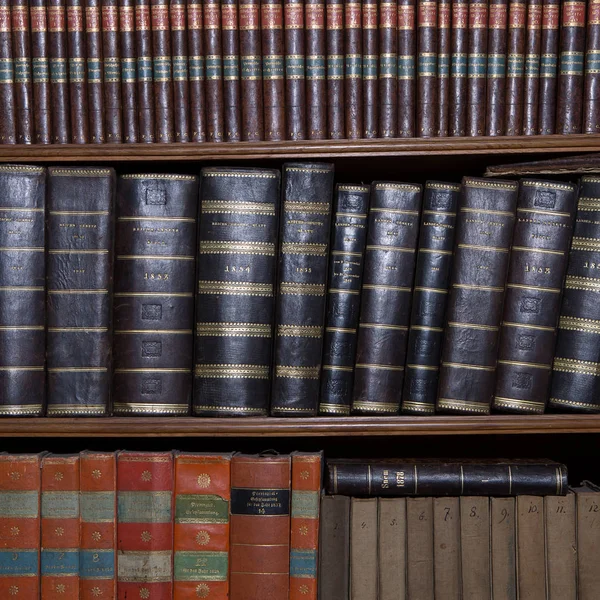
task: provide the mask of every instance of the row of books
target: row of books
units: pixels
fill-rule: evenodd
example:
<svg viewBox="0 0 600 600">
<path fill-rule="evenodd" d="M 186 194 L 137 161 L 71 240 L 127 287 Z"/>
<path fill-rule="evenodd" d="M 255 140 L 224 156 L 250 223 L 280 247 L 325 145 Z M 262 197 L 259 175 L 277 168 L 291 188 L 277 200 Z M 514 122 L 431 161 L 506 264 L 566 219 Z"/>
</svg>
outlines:
<svg viewBox="0 0 600 600">
<path fill-rule="evenodd" d="M 1 0 L 0 5 L 0 60 L 2 64 L 0 143 L 108 143 L 280 141 L 284 140 L 594 133 L 600 132 L 598 97 L 600 44 L 600 5 L 594 0 L 494 0 L 482 2 L 412 0 L 351 2 L 308 0 L 169 0 Z"/>
<path fill-rule="evenodd" d="M 334 166 L 326 163 L 287 163 L 279 170 L 217 167 L 203 169 L 200 175 L 116 174 L 108 168 L 0 167 L 0 376 L 0 414 L 14 415 L 74 415 L 129 415 L 164 414 L 210 416 L 296 416 L 368 414 L 490 413 L 490 408 L 521 413 L 543 413 L 549 398 L 552 408 L 596 412 L 600 409 L 600 302 L 600 220 L 600 179 L 590 176 L 577 184 L 531 179 L 518 181 L 464 178 L 462 184 L 427 181 L 425 185 L 378 181 L 370 185 L 338 184 L 334 191 Z"/>
</svg>

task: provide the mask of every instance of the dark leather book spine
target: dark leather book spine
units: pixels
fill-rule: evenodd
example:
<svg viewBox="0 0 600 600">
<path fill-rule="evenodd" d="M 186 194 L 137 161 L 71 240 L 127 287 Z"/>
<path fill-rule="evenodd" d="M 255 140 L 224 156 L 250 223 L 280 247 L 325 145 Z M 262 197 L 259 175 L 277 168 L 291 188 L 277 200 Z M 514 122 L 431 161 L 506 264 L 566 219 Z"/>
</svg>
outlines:
<svg viewBox="0 0 600 600">
<path fill-rule="evenodd" d="M 523 135 L 536 135 L 538 131 L 539 90 L 541 55 L 542 0 L 531 0 L 528 4 L 525 66 L 523 128 Z"/>
<path fill-rule="evenodd" d="M 581 177 L 579 199 L 562 300 L 553 368 L 549 406 L 564 411 L 600 413 L 600 371 L 598 363 L 600 352 L 600 218 L 600 179 L 596 176 Z"/>
<path fill-rule="evenodd" d="M 100 0 L 86 0 L 85 5 L 86 44 L 87 56 L 86 66 L 90 143 L 105 143 L 104 112 L 104 93 L 103 89 L 104 71 L 102 56 L 102 44 Z M 35 68 L 34 70 L 34 85 L 35 83 Z"/>
<path fill-rule="evenodd" d="M 514 230 L 498 356 L 496 390 L 492 408 L 515 413 L 543 413 L 548 399 L 550 379 L 562 290 L 572 232 L 577 192 L 577 186 L 565 183 L 536 180 L 521 180 L 516 225 Z"/>
<path fill-rule="evenodd" d="M 397 134 L 398 112 L 397 104 L 398 96 L 398 62 L 397 3 L 380 0 L 379 5 L 379 138 L 394 138 Z"/>
<path fill-rule="evenodd" d="M 274 416 L 315 416 L 318 410 L 326 296 L 327 268 L 329 251 L 334 165 L 323 163 L 288 163 L 283 166 L 282 194 L 283 202 L 280 230 L 280 242 L 274 360 L 274 378 L 270 413 Z"/>
<path fill-rule="evenodd" d="M 480 2 L 476 0 L 469 0 L 469 7 L 468 63 L 467 68 L 467 113 L 466 136 L 483 136 L 485 132 L 486 108 L 487 51 L 488 43 L 488 2 Z"/>
<path fill-rule="evenodd" d="M 170 143 L 174 141 L 173 87 L 172 56 L 169 17 L 169 0 L 151 0 L 151 15 L 153 62 L 154 100 L 155 120 L 155 142 L 160 143 Z"/>
<path fill-rule="evenodd" d="M 417 32 L 417 90 L 416 131 L 418 137 L 431 137 L 437 135 L 437 127 L 436 118 L 438 110 L 437 103 L 437 2 L 426 0 L 418 0 Z"/>
<path fill-rule="evenodd" d="M 415 137 L 415 107 L 416 85 L 416 19 L 415 10 L 416 0 L 398 0 L 398 74 L 397 78 L 398 100 L 398 137 Z"/>
<path fill-rule="evenodd" d="M 220 3 L 212 0 L 204 0 L 203 5 L 204 27 L 204 39 L 206 75 L 205 87 L 207 123 L 207 140 L 211 142 L 224 142 L 223 81 L 222 48 Z"/>
<path fill-rule="evenodd" d="M 34 127 L 34 139 L 36 144 L 48 144 L 52 143 L 51 132 L 51 116 L 50 107 L 51 101 L 48 50 L 48 38 L 46 8 L 46 0 L 30 0 L 31 43 L 32 63 L 33 115 Z"/>
<path fill-rule="evenodd" d="M 190 107 L 190 122 L 192 142 L 206 142 L 206 108 L 205 85 L 205 65 L 203 19 L 202 3 L 190 1 L 187 5 L 187 22 L 189 73 Z"/>
<path fill-rule="evenodd" d="M 52 132 L 52 142 L 56 144 L 66 144 L 71 142 L 70 111 L 67 60 L 68 62 L 65 0 L 48 0 L 47 14 L 48 18 L 48 40 L 51 94 Z"/>
<path fill-rule="evenodd" d="M 326 35 L 327 57 L 327 127 L 329 139 L 345 139 L 345 108 L 344 75 L 344 4 L 338 0 L 326 0 L 326 23 L 327 31 Z"/>
<path fill-rule="evenodd" d="M 285 82 L 283 16 L 283 7 L 282 0 L 261 0 L 261 7 L 262 69 L 264 118 L 264 140 L 269 141 L 281 141 L 285 139 L 285 110 Z"/>
<path fill-rule="evenodd" d="M 305 0 L 305 39 L 306 67 L 305 73 L 306 99 L 306 131 L 308 139 L 318 140 L 327 138 L 327 107 L 326 50 L 325 9 L 324 0 Z"/>
<path fill-rule="evenodd" d="M 583 116 L 583 101 L 586 10 L 586 2 L 581 0 L 563 2 L 562 7 L 557 102 L 556 133 L 561 134 L 581 133 Z"/>
<path fill-rule="evenodd" d="M 422 192 L 421 185 L 383 182 L 374 182 L 371 187 L 371 195 L 360 311 L 352 406 L 353 413 L 380 414 L 397 414 L 400 408 L 410 319 L 410 304 L 412 296 Z"/>
<path fill-rule="evenodd" d="M 467 177 L 463 179 L 458 215 L 454 258 L 444 335 L 437 404 L 437 410 L 447 412 L 489 414 L 495 387 L 497 352 L 511 242 L 516 210 L 518 183 L 509 181 L 492 181 Z"/>
<path fill-rule="evenodd" d="M 188 65 L 187 31 L 186 24 L 186 0 L 171 0 L 169 9 L 172 50 L 173 86 L 174 142 L 190 142 L 189 96 Z"/>
<path fill-rule="evenodd" d="M 360 301 L 360 293 L 363 270 L 370 187 L 363 185 L 338 185 L 336 188 L 332 229 L 332 244 L 329 261 L 328 293 L 323 352 L 323 362 L 320 389 L 319 414 L 350 415 Z"/>
<path fill-rule="evenodd" d="M 107 143 L 122 143 L 122 112 L 121 89 L 121 67 L 119 41 L 118 0 L 102 0 L 102 50 L 104 70 L 104 107 L 105 135 Z"/>
<path fill-rule="evenodd" d="M 504 136 L 505 128 L 504 122 L 505 116 L 506 74 L 507 52 L 507 38 L 508 0 L 490 0 L 489 9 L 488 51 L 487 86 L 486 136 Z"/>
<path fill-rule="evenodd" d="M 425 184 L 412 306 L 402 402 L 402 412 L 414 414 L 434 414 L 437 396 L 439 367 L 448 292 L 454 245 L 456 214 L 460 185 L 430 181 Z"/>
<path fill-rule="evenodd" d="M 123 142 L 128 143 L 135 143 L 139 141 L 139 127 L 137 93 L 137 61 L 135 19 L 135 0 L 119 0 L 119 27 L 121 70 L 121 83 L 123 126 Z"/>
<path fill-rule="evenodd" d="M 362 23 L 362 2 L 352 2 L 344 2 L 344 82 L 345 104 L 345 126 L 347 139 L 362 139 L 364 118 L 363 113 L 363 72 Z"/>
<path fill-rule="evenodd" d="M 264 139 L 263 99 L 261 34 L 260 19 L 260 0 L 248 0 L 240 5 L 240 44 L 241 66 L 242 126 L 242 141 L 259 141 Z"/>
<path fill-rule="evenodd" d="M 467 94 L 468 22 L 468 5 L 466 1 L 452 1 L 451 55 L 449 105 L 449 136 L 460 137 L 465 136 L 466 128 Z"/>
<path fill-rule="evenodd" d="M 556 100 L 559 32 L 560 0 L 543 0 L 542 17 L 542 32 L 540 56 L 540 79 L 538 121 L 538 134 L 545 135 L 553 134 L 555 130 L 556 114 Z"/>
<path fill-rule="evenodd" d="M 194 176 L 142 174 L 120 176 L 117 187 L 114 290 L 114 327 L 113 414 L 120 415 L 187 415 L 190 409 L 192 390 L 194 292 L 198 179 Z"/>
<path fill-rule="evenodd" d="M 451 0 L 438 0 L 437 5 L 437 51 L 438 55 L 437 72 L 437 103 L 436 124 L 438 137 L 447 137 L 449 133 L 449 93 L 451 50 Z"/>
<path fill-rule="evenodd" d="M 50 168 L 48 174 L 47 263 L 47 416 L 98 416 L 108 414 L 111 376 L 113 240 L 116 179 L 114 169 L 85 167 L 87 168 Z"/>
<path fill-rule="evenodd" d="M 285 98 L 286 120 L 286 139 L 293 140 L 301 140 L 306 139 L 306 91 L 305 68 L 305 8 L 303 0 L 284 0 L 285 52 Z"/>
<path fill-rule="evenodd" d="M 14 68 L 12 40 L 11 29 L 12 31 L 10 0 L 0 0 L 0 62 L 2 66 L 0 73 L 0 105 L 2 108 L 0 115 L 0 144 L 15 144 L 17 139 L 16 118 Z"/>
<path fill-rule="evenodd" d="M 241 114 L 240 59 L 238 13 L 238 0 L 224 0 L 221 4 L 223 57 L 224 101 L 224 116 L 225 140 L 231 142 L 237 142 L 242 140 Z"/>
<path fill-rule="evenodd" d="M 2 349 L 0 356 L 0 415 L 25 416 L 39 416 L 43 414 L 45 392 L 45 208 L 46 172 L 44 168 L 12 165 L 2 165 L 0 169 L 0 297 L 0 342 Z"/>
<path fill-rule="evenodd" d="M 361 137 L 370 139 L 378 137 L 378 108 L 379 102 L 378 98 L 379 88 L 378 78 L 379 68 L 379 42 L 378 19 L 378 9 L 377 0 L 362 0 L 362 28 L 363 60 L 362 70 L 363 88 L 363 132 Z"/>
<path fill-rule="evenodd" d="M 585 68 L 584 113 L 583 133 L 600 133 L 600 0 L 589 0 L 588 6 L 587 25 Z"/>
<path fill-rule="evenodd" d="M 509 14 L 507 62 L 506 96 L 505 117 L 505 135 L 517 136 L 522 134 L 523 116 L 524 78 L 524 57 L 526 37 L 525 33 L 526 15 L 526 0 L 509 0 Z"/>
<path fill-rule="evenodd" d="M 271 378 L 272 347 L 275 303 L 274 298 L 280 188 L 280 173 L 276 170 L 216 167 L 203 169 L 201 173 L 200 220 L 196 314 L 194 396 L 193 413 L 200 416 L 268 416 Z"/>
<path fill-rule="evenodd" d="M 30 35 L 29 0 L 14 0 L 11 7 L 11 17 L 14 57 L 14 84 L 16 111 L 16 141 L 20 144 L 30 144 L 34 141 L 33 116 L 32 62 Z"/>
<path fill-rule="evenodd" d="M 84 0 L 67 0 L 67 10 L 68 71 L 69 83 L 71 133 L 71 142 L 75 144 L 85 144 L 89 142 L 88 108 L 86 77 L 86 46 L 84 16 Z"/>
</svg>

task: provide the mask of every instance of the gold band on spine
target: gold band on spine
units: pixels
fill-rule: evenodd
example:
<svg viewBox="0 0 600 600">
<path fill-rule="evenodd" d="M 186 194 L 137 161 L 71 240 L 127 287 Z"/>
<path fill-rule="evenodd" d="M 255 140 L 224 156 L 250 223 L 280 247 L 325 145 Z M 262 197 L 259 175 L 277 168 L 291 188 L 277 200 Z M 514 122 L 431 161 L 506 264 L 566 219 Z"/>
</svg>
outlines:
<svg viewBox="0 0 600 600">
<path fill-rule="evenodd" d="M 258 296 L 273 297 L 273 287 L 271 284 L 255 283 L 234 283 L 218 281 L 208 281 L 204 280 L 199 282 L 198 287 L 198 294 L 228 295 L 237 295 Z"/>
<path fill-rule="evenodd" d="M 600 363 L 589 361 L 584 361 L 580 360 L 555 357 L 553 365 L 553 370 L 563 372 L 586 375 L 596 376 L 600 376 Z"/>
<path fill-rule="evenodd" d="M 325 285 L 319 284 L 312 284 L 288 282 L 281 282 L 280 287 L 280 294 L 301 295 L 313 295 L 322 296 L 325 292 Z"/>
<path fill-rule="evenodd" d="M 206 214 L 218 213 L 227 214 L 253 214 L 271 216 L 276 214 L 275 206 L 273 203 L 259 202 L 237 202 L 216 200 L 214 201 L 203 201 L 201 207 L 201 213 Z"/>
<path fill-rule="evenodd" d="M 270 338 L 272 335 L 272 328 L 270 324 L 240 323 L 218 322 L 220 323 L 197 323 L 196 330 L 196 335 L 200 336 L 215 337 L 261 337 Z"/>
<path fill-rule="evenodd" d="M 404 371 L 404 366 L 395 366 L 379 364 L 363 363 L 356 363 L 355 368 L 358 369 L 367 369 L 382 370 L 387 371 L 400 372 Z"/>
<path fill-rule="evenodd" d="M 408 409 L 413 411 L 431 414 L 435 413 L 435 406 L 431 404 L 413 401 L 403 401 L 402 405 L 403 409 Z"/>
<path fill-rule="evenodd" d="M 275 376 L 285 378 L 310 379 L 318 379 L 320 374 L 320 366 L 312 367 L 286 366 L 284 365 L 276 365 L 275 370 Z"/>
<path fill-rule="evenodd" d="M 116 413 L 135 413 L 158 414 L 187 414 L 189 411 L 189 406 L 186 404 L 164 404 L 142 403 L 115 403 L 113 408 Z"/>
<path fill-rule="evenodd" d="M 285 212 L 301 212 L 315 214 L 321 214 L 326 215 L 330 213 L 330 208 L 327 203 L 311 202 L 300 202 L 286 201 L 283 208 Z"/>
<path fill-rule="evenodd" d="M 275 256 L 275 244 L 267 242 L 239 242 L 217 241 L 201 241 L 199 254 L 229 254 Z"/>
<path fill-rule="evenodd" d="M 281 252 L 284 254 L 303 254 L 319 256 L 327 256 L 327 244 L 316 244 L 308 243 L 310 244 L 296 243 L 284 242 L 281 246 Z"/>
<path fill-rule="evenodd" d="M 256 379 L 269 379 L 269 366 L 248 364 L 197 364 L 195 367 L 195 374 L 197 377 L 210 378 Z"/>
<path fill-rule="evenodd" d="M 485 414 L 489 414 L 489 408 L 487 404 L 466 401 L 459 399 L 439 398 L 437 404 L 438 408 L 454 410 L 461 410 L 467 412 L 471 412 Z"/>
<path fill-rule="evenodd" d="M 345 405 L 339 405 L 327 403 L 320 403 L 319 406 L 319 412 L 327 414 L 331 414 L 348 415 L 350 414 L 350 407 Z"/>
<path fill-rule="evenodd" d="M 47 415 L 67 415 L 71 414 L 78 415 L 83 415 L 87 414 L 94 415 L 100 415 L 104 414 L 108 411 L 104 405 L 80 405 L 58 404 L 48 404 L 47 409 Z"/>
<path fill-rule="evenodd" d="M 42 405 L 41 404 L 37 405 L 0 405 L 0 415 L 21 416 L 35 415 L 39 414 L 42 410 Z"/>
<path fill-rule="evenodd" d="M 309 326 L 287 325 L 278 325 L 277 330 L 277 336 L 296 337 L 302 337 L 319 338 L 322 336 L 323 330 L 321 326 Z"/>
<path fill-rule="evenodd" d="M 600 334 L 600 321 L 596 320 L 575 317 L 561 316 L 559 322 L 559 329 L 570 330 L 595 334 Z"/>
<path fill-rule="evenodd" d="M 516 408 L 524 411 L 536 413 L 543 413 L 545 408 L 544 403 L 535 402 L 518 399 L 501 397 L 496 396 L 493 402 L 494 406 L 505 408 Z"/>
<path fill-rule="evenodd" d="M 568 275 L 566 279 L 565 284 L 565 289 L 574 289 L 584 291 L 589 291 L 600 292 L 600 280 L 592 278 L 573 276 Z"/>
<path fill-rule="evenodd" d="M 395 403 L 373 402 L 355 401 L 352 407 L 353 409 L 368 412 L 378 412 L 393 413 L 397 413 L 399 409 L 399 404 Z"/>
</svg>

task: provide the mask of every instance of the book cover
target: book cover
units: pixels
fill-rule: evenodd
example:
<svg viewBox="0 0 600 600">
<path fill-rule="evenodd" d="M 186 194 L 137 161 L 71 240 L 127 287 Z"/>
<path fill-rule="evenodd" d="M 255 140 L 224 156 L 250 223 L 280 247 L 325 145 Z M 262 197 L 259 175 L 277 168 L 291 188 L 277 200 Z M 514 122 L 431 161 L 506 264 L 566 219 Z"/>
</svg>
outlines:
<svg viewBox="0 0 600 600">
<path fill-rule="evenodd" d="M 86 48 L 87 53 L 86 64 L 86 71 L 88 102 L 89 130 L 90 142 L 96 144 L 105 143 L 104 112 L 104 65 L 102 55 L 102 33 L 101 0 L 86 0 L 85 6 Z M 38 131 L 36 123 L 36 136 Z M 34 99 L 35 97 L 35 86 L 34 88 Z"/>
<path fill-rule="evenodd" d="M 480 2 L 476 0 L 469 0 L 468 56 L 467 61 L 467 113 L 466 136 L 481 136 L 485 135 L 486 101 L 487 56 L 488 46 L 488 2 Z"/>
<path fill-rule="evenodd" d="M 103 76 L 104 106 L 105 134 L 107 143 L 122 143 L 123 139 L 122 121 L 123 119 L 121 89 L 121 60 L 119 42 L 118 0 L 102 0 L 101 16 L 102 22 L 102 36 Z"/>
<path fill-rule="evenodd" d="M 491 0 L 489 5 L 487 75 L 487 97 L 486 128 L 485 135 L 490 136 L 499 136 L 504 135 L 505 129 L 504 121 L 505 117 L 505 101 L 508 27 L 508 0 Z"/>
<path fill-rule="evenodd" d="M 378 541 L 378 498 L 352 498 L 350 512 L 350 600 L 378 600 L 378 555 L 377 551 Z"/>
<path fill-rule="evenodd" d="M 49 70 L 51 94 L 52 99 L 51 103 L 52 143 L 57 144 L 66 144 L 71 142 L 71 129 L 69 91 L 66 9 L 66 0 L 48 0 L 47 11 L 48 29 Z"/>
<path fill-rule="evenodd" d="M 17 110 L 15 100 L 15 79 L 12 37 L 12 26 L 10 0 L 0 0 L 0 60 L 2 67 L 0 74 L 0 104 L 2 108 L 0 115 L 0 144 L 15 144 L 17 140 Z"/>
<path fill-rule="evenodd" d="M 123 129 L 123 143 L 134 143 L 139 141 L 139 127 L 137 93 L 138 82 L 137 77 L 137 56 L 135 22 L 135 14 L 136 0 L 119 0 L 119 36 L 121 67 L 121 82 Z"/>
<path fill-rule="evenodd" d="M 301 140 L 306 139 L 306 102 L 305 67 L 305 4 L 303 0 L 283 0 L 284 14 L 285 79 L 285 101 L 286 139 L 293 140 Z"/>
<path fill-rule="evenodd" d="M 418 137 L 431 137 L 437 135 L 438 87 L 437 73 L 438 69 L 438 54 L 437 50 L 438 44 L 438 6 L 436 1 L 424 0 L 418 0 L 417 23 L 417 98 L 416 131 Z"/>
<path fill-rule="evenodd" d="M 541 56 L 542 18 L 542 0 L 530 0 L 527 7 L 526 39 L 525 52 L 524 87 L 523 131 L 523 135 L 536 135 L 539 130 L 538 122 L 539 106 L 539 92 Z"/>
<path fill-rule="evenodd" d="M 150 0 L 135 0 L 135 35 L 137 62 L 137 97 L 139 124 L 139 141 L 145 143 L 151 143 L 155 141 L 154 85 L 153 80 L 153 59 Z M 192 116 L 194 104 L 192 99 L 191 106 Z M 191 36 L 192 26 L 190 22 L 189 27 Z"/>
<path fill-rule="evenodd" d="M 544 502 L 543 497 L 523 495 L 516 498 L 517 558 L 518 586 L 518 598 L 527 598 L 533 600 L 543 600 L 547 599 L 546 590 L 546 567 L 544 517 Z"/>
<path fill-rule="evenodd" d="M 327 110 L 326 45 L 327 33 L 325 29 L 325 4 L 320 0 L 305 0 L 305 51 L 306 55 L 305 70 L 306 133 L 308 139 L 327 139 Z"/>
<path fill-rule="evenodd" d="M 476 497 L 462 496 L 460 500 L 461 546 L 462 597 L 466 600 L 482 600 L 491 598 L 490 539 L 490 526 L 489 497 Z"/>
<path fill-rule="evenodd" d="M 522 135 L 523 117 L 524 87 L 525 55 L 527 10 L 526 0 L 509 0 L 507 56 L 506 97 L 505 114 L 505 135 L 512 136 Z"/>
<path fill-rule="evenodd" d="M 378 588 L 380 600 L 406 600 L 407 529 L 406 516 L 406 498 L 378 498 Z M 343 499 L 342 495 L 335 498 Z M 324 576 L 320 572 L 320 577 Z"/>
<path fill-rule="evenodd" d="M 14 57 L 14 88 L 16 112 L 16 142 L 22 144 L 30 144 L 34 141 L 33 116 L 32 58 L 31 49 L 31 36 L 29 10 L 29 0 L 13 0 L 11 7 L 11 23 Z"/>
<path fill-rule="evenodd" d="M 560 0 L 543 0 L 542 15 L 542 33 L 540 55 L 540 81 L 538 123 L 538 134 L 543 135 L 554 134 L 556 126 L 556 97 L 560 17 Z"/>
<path fill-rule="evenodd" d="M 434 573 L 433 498 L 429 497 L 406 499 L 407 529 L 407 598 L 418 598 L 424 600 L 434 600 Z"/>
<path fill-rule="evenodd" d="M 385 0 L 379 0 L 379 88 L 378 92 L 379 102 L 379 138 L 395 138 L 397 134 L 398 114 L 398 35 L 397 27 L 398 21 L 398 9 L 397 2 L 389 2 Z"/>
<path fill-rule="evenodd" d="M 187 8 L 188 64 L 189 71 L 190 117 L 191 142 L 206 142 L 206 109 L 205 86 L 205 71 L 206 59 L 204 52 L 203 8 L 201 2 L 187 1 Z"/>
<path fill-rule="evenodd" d="M 46 0 L 30 0 L 31 43 L 32 65 L 33 111 L 35 144 L 52 144 L 51 119 L 51 102 L 49 56 L 48 39 L 48 25 L 46 11 Z"/>
<path fill-rule="evenodd" d="M 378 111 L 379 105 L 379 84 L 378 80 L 380 55 L 379 54 L 379 31 L 378 4 L 377 0 L 362 0 L 362 39 L 363 61 L 362 67 L 363 105 L 363 126 L 362 137 L 368 139 L 378 138 L 379 129 L 379 115 Z"/>
<path fill-rule="evenodd" d="M 206 107 L 207 141 L 212 142 L 224 142 L 223 80 L 223 66 L 220 3 L 212 0 L 203 0 L 203 24 L 205 59 L 205 95 Z"/>
<path fill-rule="evenodd" d="M 344 79 L 345 52 L 344 31 L 344 4 L 338 0 L 326 0 L 326 20 L 327 98 L 327 138 L 332 139 L 345 139 L 345 102 Z"/>
<path fill-rule="evenodd" d="M 263 95 L 262 70 L 263 72 L 261 44 L 260 0 L 249 0 L 240 5 L 239 21 L 241 94 L 242 100 L 242 141 L 258 141 L 264 139 Z"/>
<path fill-rule="evenodd" d="M 416 95 L 416 80 L 417 68 L 416 61 L 417 39 L 416 16 L 416 0 L 398 0 L 398 22 L 397 26 L 398 32 L 398 68 L 397 79 L 398 101 L 398 137 L 415 137 L 416 109 L 415 105 Z"/>
<path fill-rule="evenodd" d="M 434 543 L 434 573 L 435 597 L 440 600 L 459 600 L 462 594 L 461 583 L 461 541 L 460 530 L 461 526 L 460 513 L 460 499 L 456 497 L 433 498 Z"/>
<path fill-rule="evenodd" d="M 600 0 L 589 0 L 587 10 L 586 54 L 585 59 L 585 84 L 583 106 L 583 133 L 596 133 L 600 132 L 600 94 L 599 90 L 600 86 Z"/>
<path fill-rule="evenodd" d="M 225 140 L 230 142 L 241 141 L 242 128 L 241 123 L 240 68 L 239 19 L 238 0 L 225 0 L 221 5 L 222 33 L 223 59 L 223 79 Z"/>
<path fill-rule="evenodd" d="M 174 141 L 182 143 L 190 141 L 189 98 L 188 46 L 186 22 L 186 0 L 171 0 L 169 8 L 172 54 L 173 81 Z"/>
<path fill-rule="evenodd" d="M 84 0 L 67 0 L 66 14 L 67 18 L 68 75 L 69 83 L 71 133 L 71 143 L 78 144 L 85 144 L 89 142 L 88 107 L 86 71 L 86 36 L 84 16 Z"/>
<path fill-rule="evenodd" d="M 436 117 L 437 137 L 447 137 L 449 133 L 450 66 L 451 62 L 451 0 L 438 0 L 437 5 L 438 12 L 437 19 L 437 35 L 438 39 L 437 48 L 438 57 L 437 70 L 437 112 Z"/>
<path fill-rule="evenodd" d="M 577 562 L 578 566 L 577 577 L 577 598 L 584 600 L 592 599 L 596 595 L 600 581 L 600 574 L 595 561 L 595 550 L 600 542 L 600 521 L 596 515 L 600 510 L 600 488 L 584 480 L 580 486 L 574 488 L 576 499 L 576 510 Z"/>
<path fill-rule="evenodd" d="M 516 499 L 510 498 L 491 497 L 490 501 L 491 541 L 491 581 L 493 598 L 506 598 L 506 600 L 517 600 L 517 574 L 516 551 Z"/>
</svg>

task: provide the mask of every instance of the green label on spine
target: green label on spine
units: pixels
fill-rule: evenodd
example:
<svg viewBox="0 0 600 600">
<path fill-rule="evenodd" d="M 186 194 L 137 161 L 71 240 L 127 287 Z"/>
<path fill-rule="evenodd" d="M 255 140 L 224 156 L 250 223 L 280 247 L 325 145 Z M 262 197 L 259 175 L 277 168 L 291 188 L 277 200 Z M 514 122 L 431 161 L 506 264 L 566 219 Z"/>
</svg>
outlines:
<svg viewBox="0 0 600 600">
<path fill-rule="evenodd" d="M 344 57 L 341 55 L 332 55 L 327 57 L 327 79 L 343 79 L 344 75 Z"/>
<path fill-rule="evenodd" d="M 362 55 L 354 54 L 350 54 L 345 56 L 345 78 L 362 78 Z"/>
<path fill-rule="evenodd" d="M 582 75 L 584 67 L 584 52 L 562 52 L 560 59 L 560 74 Z"/>
<path fill-rule="evenodd" d="M 403 56 L 398 56 L 398 79 L 414 79 L 415 75 L 415 57 L 412 55 L 407 55 Z"/>
<path fill-rule="evenodd" d="M 153 78 L 152 65 L 152 59 L 149 57 L 138 57 L 137 62 L 138 76 L 138 80 L 146 82 L 152 82 Z"/>
<path fill-rule="evenodd" d="M 125 83 L 135 83 L 137 79 L 137 60 L 134 58 L 122 58 L 122 81 Z"/>
<path fill-rule="evenodd" d="M 261 57 L 255 56 L 251 56 L 247 57 L 241 57 L 241 78 L 244 79 L 255 80 L 261 78 L 261 72 L 262 68 Z"/>
<path fill-rule="evenodd" d="M 187 60 L 187 56 L 173 56 L 173 81 L 187 81 L 188 75 Z"/>
<path fill-rule="evenodd" d="M 14 60 L 15 78 L 15 82 L 20 83 L 29 83 L 31 80 L 31 64 L 29 58 L 17 58 Z"/>
<path fill-rule="evenodd" d="M 372 80 L 377 79 L 378 71 L 378 56 L 364 55 L 362 68 L 363 72 L 363 79 Z"/>
<path fill-rule="evenodd" d="M 204 57 L 200 56 L 196 56 L 188 58 L 189 64 L 189 77 L 190 81 L 200 81 L 204 80 L 205 74 Z"/>
<path fill-rule="evenodd" d="M 450 75 L 450 54 L 438 54 L 438 77 L 446 78 Z"/>
<path fill-rule="evenodd" d="M 211 80 L 222 79 L 222 59 L 220 56 L 216 56 L 208 56 L 205 58 L 206 72 L 206 78 Z"/>
<path fill-rule="evenodd" d="M 118 58 L 114 58 L 105 58 L 104 63 L 104 82 L 120 82 L 120 62 Z"/>
<path fill-rule="evenodd" d="M 82 58 L 69 58 L 69 79 L 71 83 L 83 83 L 85 80 L 85 60 Z"/>
<path fill-rule="evenodd" d="M 418 77 L 435 77 L 437 74 L 437 54 L 430 53 L 432 54 L 426 53 L 428 54 L 419 54 L 418 59 Z"/>
<path fill-rule="evenodd" d="M 304 56 L 300 55 L 289 55 L 285 57 L 286 79 L 304 79 L 305 71 L 305 63 Z"/>
<path fill-rule="evenodd" d="M 451 73 L 452 77 L 457 78 L 467 77 L 467 54 L 453 54 L 451 62 Z"/>
<path fill-rule="evenodd" d="M 468 59 L 468 78 L 485 78 L 487 73 L 487 54 L 469 54 Z"/>
<path fill-rule="evenodd" d="M 239 59 L 238 55 L 223 56 L 223 75 L 225 80 L 239 80 Z"/>
<path fill-rule="evenodd" d="M 507 73 L 508 77 L 522 77 L 524 72 L 524 56 L 521 54 L 508 54 L 508 68 Z"/>
<path fill-rule="evenodd" d="M 525 76 L 531 78 L 535 78 L 539 77 L 540 67 L 540 55 L 527 55 L 525 62 Z"/>
<path fill-rule="evenodd" d="M 393 78 L 397 77 L 397 55 L 393 54 L 382 54 L 380 57 L 380 78 Z"/>
<path fill-rule="evenodd" d="M 67 70 L 66 59 L 62 58 L 50 58 L 50 78 L 51 82 L 56 83 L 65 83 L 67 80 Z M 12 63 L 11 66 L 12 69 Z"/>
<path fill-rule="evenodd" d="M 0 59 L 0 84 L 7 83 L 13 83 L 14 79 L 14 68 L 12 59 Z"/>
<path fill-rule="evenodd" d="M 306 57 L 306 79 L 324 79 L 326 76 L 326 72 L 325 57 L 318 55 L 310 55 Z"/>
<path fill-rule="evenodd" d="M 95 58 L 88 58 L 87 61 L 88 83 L 101 83 L 101 63 L 99 59 Z M 35 79 L 35 70 L 34 72 L 34 81 Z"/>
<path fill-rule="evenodd" d="M 540 62 L 540 77 L 556 77 L 557 68 L 558 64 L 558 58 L 556 54 L 542 54 Z"/>
<path fill-rule="evenodd" d="M 262 74 L 264 79 L 270 80 L 275 79 L 282 79 L 284 75 L 284 60 L 282 55 L 263 56 L 263 69 Z"/>
<path fill-rule="evenodd" d="M 503 54 L 489 54 L 488 57 L 487 67 L 488 73 L 489 78 L 501 78 L 505 77 L 506 73 L 506 56 Z"/>
<path fill-rule="evenodd" d="M 172 67 L 170 57 L 154 57 L 153 62 L 153 69 L 154 81 L 163 82 L 168 81 L 172 79 Z"/>
<path fill-rule="evenodd" d="M 596 74 L 600 73 L 600 50 L 590 50 L 587 52 L 586 63 L 586 73 L 592 74 Z"/>
<path fill-rule="evenodd" d="M 228 552 L 216 552 L 176 551 L 174 558 L 174 581 L 226 581 L 228 576 Z"/>
</svg>

